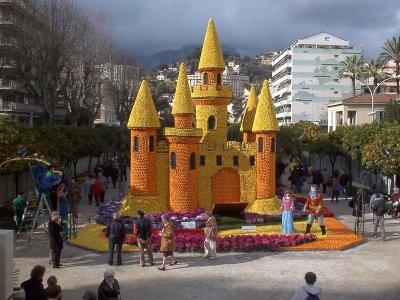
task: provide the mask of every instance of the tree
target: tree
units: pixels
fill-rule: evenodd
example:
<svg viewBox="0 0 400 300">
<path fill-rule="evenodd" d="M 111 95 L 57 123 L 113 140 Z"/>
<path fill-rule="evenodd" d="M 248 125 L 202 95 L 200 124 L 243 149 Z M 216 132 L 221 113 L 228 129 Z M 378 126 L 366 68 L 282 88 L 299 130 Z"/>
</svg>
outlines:
<svg viewBox="0 0 400 300">
<path fill-rule="evenodd" d="M 400 122 L 400 107 L 399 103 L 395 100 L 391 100 L 388 104 L 385 105 L 385 112 L 383 122 L 390 122 L 388 123 L 396 122 Z"/>
<path fill-rule="evenodd" d="M 368 63 L 364 64 L 363 70 L 362 71 L 365 77 L 369 78 L 370 77 L 374 78 L 373 79 L 373 86 L 372 90 L 376 90 L 375 89 L 379 80 L 383 79 L 384 75 L 383 71 L 382 71 L 385 65 L 385 64 L 384 60 L 380 58 L 376 58 L 369 61 Z"/>
<path fill-rule="evenodd" d="M 362 163 L 368 168 L 373 168 L 378 167 L 383 173 L 388 174 L 396 174 L 400 173 L 400 158 L 391 158 L 385 157 L 383 151 L 383 147 L 388 147 L 392 149 L 396 153 L 400 153 L 400 146 L 398 142 L 398 135 L 400 131 L 400 125 L 396 123 L 394 124 L 385 123 L 376 134 L 371 142 L 367 143 L 364 147 L 362 153 Z"/>
<path fill-rule="evenodd" d="M 72 57 L 79 41 L 80 24 L 78 16 L 80 15 L 79 9 L 74 5 L 72 0 L 35 0 L 33 4 L 40 18 L 30 33 L 30 38 L 25 38 L 20 47 L 23 62 L 20 66 L 25 88 L 38 102 L 43 108 L 46 114 L 49 124 L 53 122 L 55 110 L 58 105 L 62 95 L 61 85 L 61 77 L 65 67 Z"/>
<path fill-rule="evenodd" d="M 356 95 L 355 86 L 356 77 L 360 74 L 362 73 L 362 68 L 364 64 L 364 60 L 362 56 L 354 55 L 349 56 L 345 57 L 344 61 L 342 61 L 342 68 L 339 73 L 339 76 L 342 78 L 347 76 L 349 76 L 344 73 L 351 73 L 350 77 L 352 82 L 352 95 L 354 96 Z"/>
<path fill-rule="evenodd" d="M 0 119 L 0 163 L 4 161 L 9 158 L 13 158 L 17 156 L 17 152 L 23 148 L 22 142 L 24 133 L 24 129 L 18 121 L 14 119 L 9 116 L 2 116 L 1 114 Z"/>
<path fill-rule="evenodd" d="M 396 66 L 396 76 L 400 75 L 399 74 L 400 68 L 400 35 L 398 38 L 394 37 L 391 39 L 387 39 L 384 44 L 385 45 L 381 48 L 384 50 L 381 54 L 381 56 L 387 63 L 390 59 L 394 61 Z M 397 94 L 400 94 L 399 78 L 396 78 L 396 82 Z"/>
</svg>

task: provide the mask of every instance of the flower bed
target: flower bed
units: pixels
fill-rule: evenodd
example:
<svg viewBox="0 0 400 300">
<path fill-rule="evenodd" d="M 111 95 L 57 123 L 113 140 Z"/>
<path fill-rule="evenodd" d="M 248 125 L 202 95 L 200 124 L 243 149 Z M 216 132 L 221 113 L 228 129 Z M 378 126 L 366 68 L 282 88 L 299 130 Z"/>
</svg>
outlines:
<svg viewBox="0 0 400 300">
<path fill-rule="evenodd" d="M 217 251 L 222 252 L 241 251 L 239 252 L 258 251 L 269 251 L 278 249 L 280 247 L 296 246 L 305 243 L 314 241 L 318 238 L 313 234 L 302 234 L 280 235 L 276 234 L 272 235 L 263 234 L 263 235 L 256 234 L 254 235 L 240 235 L 222 236 L 217 239 Z M 202 229 L 186 230 L 178 229 L 176 235 L 176 252 L 204 252 L 204 233 Z M 161 238 L 158 231 L 156 229 L 152 234 L 152 250 L 157 252 L 160 247 Z M 125 243 L 129 245 L 137 245 L 137 239 L 132 234 L 126 238 Z"/>
</svg>

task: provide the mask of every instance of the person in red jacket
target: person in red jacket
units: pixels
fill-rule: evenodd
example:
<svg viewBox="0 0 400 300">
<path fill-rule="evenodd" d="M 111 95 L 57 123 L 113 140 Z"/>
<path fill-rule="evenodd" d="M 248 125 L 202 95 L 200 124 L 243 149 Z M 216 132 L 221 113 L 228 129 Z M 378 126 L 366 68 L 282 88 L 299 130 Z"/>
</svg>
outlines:
<svg viewBox="0 0 400 300">
<path fill-rule="evenodd" d="M 321 229 L 322 235 L 326 234 L 325 224 L 324 226 L 322 210 L 323 206 L 323 198 L 322 194 L 318 193 L 317 188 L 317 186 L 313 184 L 310 188 L 310 191 L 308 195 L 306 203 L 304 207 L 304 211 L 308 211 L 308 220 L 307 224 L 306 231 L 305 233 L 309 233 L 313 223 L 315 219 L 317 219 Z"/>
<path fill-rule="evenodd" d="M 96 178 L 92 186 L 92 194 L 94 197 L 96 202 L 96 206 L 99 206 L 99 202 L 100 196 L 102 192 L 103 186 L 102 182 L 97 178 Z"/>
</svg>

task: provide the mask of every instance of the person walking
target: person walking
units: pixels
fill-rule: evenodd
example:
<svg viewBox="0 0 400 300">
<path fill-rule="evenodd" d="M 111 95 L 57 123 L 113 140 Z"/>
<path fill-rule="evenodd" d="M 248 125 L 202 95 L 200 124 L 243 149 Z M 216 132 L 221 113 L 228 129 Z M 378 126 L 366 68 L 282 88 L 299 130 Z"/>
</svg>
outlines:
<svg viewBox="0 0 400 300">
<path fill-rule="evenodd" d="M 217 222 L 215 216 L 208 212 L 206 214 L 208 218 L 206 222 L 206 226 L 204 229 L 205 236 L 204 247 L 205 251 L 204 258 L 215 259 L 216 257 L 216 241 L 218 236 L 217 227 Z"/>
<path fill-rule="evenodd" d="M 161 267 L 157 269 L 164 271 L 165 271 L 167 257 L 171 257 L 172 261 L 169 265 L 173 265 L 177 264 L 177 261 L 175 257 L 174 258 L 174 253 L 176 245 L 176 230 L 175 226 L 172 222 L 167 214 L 162 214 L 161 218 L 163 225 L 162 231 L 160 231 L 161 240 L 160 251 L 163 252 L 163 258 Z"/>
<path fill-rule="evenodd" d="M 88 203 L 91 204 L 93 199 L 92 188 L 94 181 L 93 175 L 89 174 L 89 175 L 86 180 L 84 184 L 84 192 L 88 199 Z"/>
<path fill-rule="evenodd" d="M 14 212 L 15 222 L 17 232 L 21 226 L 23 214 L 26 206 L 26 200 L 23 196 L 22 192 L 18 192 L 17 197 L 13 200 L 12 204 Z"/>
<path fill-rule="evenodd" d="M 339 183 L 341 187 L 341 191 L 344 195 L 346 200 L 347 200 L 348 194 L 348 186 L 350 179 L 349 175 L 344 171 L 346 170 L 341 170 L 341 173 L 338 178 Z"/>
<path fill-rule="evenodd" d="M 105 234 L 109 241 L 109 256 L 108 263 L 110 266 L 113 265 L 113 259 L 115 247 L 117 252 L 117 266 L 122 264 L 121 254 L 122 250 L 122 245 L 125 239 L 126 231 L 125 226 L 120 218 L 119 213 L 113 213 L 113 221 L 108 225 L 106 229 Z"/>
<path fill-rule="evenodd" d="M 100 202 L 103 203 L 104 203 L 105 199 L 105 193 L 107 186 L 107 179 L 103 174 L 101 171 L 98 176 L 98 179 L 101 185 L 101 191 L 99 197 L 100 195 Z"/>
<path fill-rule="evenodd" d="M 107 269 L 104 273 L 104 278 L 98 288 L 98 300 L 121 300 L 120 287 L 118 282 L 115 278 L 115 271 L 111 269 Z"/>
<path fill-rule="evenodd" d="M 31 271 L 30 279 L 27 280 L 21 283 L 21 287 L 24 289 L 25 293 L 25 300 L 46 300 L 46 294 L 43 285 L 43 277 L 45 273 L 46 270 L 44 266 L 40 265 L 36 265 Z"/>
<path fill-rule="evenodd" d="M 377 230 L 379 225 L 381 228 L 381 236 L 382 240 L 385 240 L 386 236 L 385 237 L 384 216 L 387 211 L 387 207 L 383 196 L 381 192 L 376 192 L 375 195 L 375 199 L 372 204 L 372 209 L 376 217 L 375 223 L 374 226 L 374 236 L 376 239 L 377 235 Z"/>
<path fill-rule="evenodd" d="M 317 219 L 320 226 L 322 235 L 326 235 L 326 229 L 323 220 L 323 215 L 322 211 L 323 205 L 323 199 L 322 194 L 318 193 L 316 185 L 311 185 L 309 194 L 308 195 L 306 203 L 304 206 L 304 211 L 308 211 L 308 218 L 307 225 L 305 233 L 309 233 L 312 226 L 316 218 Z"/>
<path fill-rule="evenodd" d="M 299 300 L 314 299 L 318 299 L 323 300 L 323 296 L 321 288 L 315 285 L 317 278 L 316 274 L 312 272 L 307 272 L 304 277 L 307 284 L 297 289 L 291 300 Z"/>
<path fill-rule="evenodd" d="M 330 176 L 328 170 L 327 172 L 327 168 L 324 168 L 321 172 L 322 180 L 323 192 L 324 194 L 327 193 L 327 185 L 330 179 Z"/>
<path fill-rule="evenodd" d="M 93 183 L 92 188 L 92 193 L 96 203 L 96 206 L 99 206 L 99 202 L 102 191 L 102 185 L 101 181 L 97 178 L 96 178 Z"/>
<path fill-rule="evenodd" d="M 287 189 L 282 199 L 281 209 L 283 210 L 282 217 L 282 225 L 281 232 L 285 234 L 289 234 L 294 233 L 295 229 L 294 228 L 293 218 L 294 202 L 290 190 Z"/>
<path fill-rule="evenodd" d="M 333 176 L 332 183 L 332 193 L 331 202 L 335 201 L 334 200 L 335 197 L 336 199 L 336 203 L 338 203 L 339 194 L 340 194 L 341 187 L 338 181 L 338 177 L 337 176 Z"/>
<path fill-rule="evenodd" d="M 151 242 L 152 226 L 151 221 L 147 218 L 144 217 L 144 211 L 138 211 L 137 214 L 138 218 L 134 224 L 133 232 L 137 239 L 138 249 L 139 247 L 140 265 L 145 268 L 144 250 L 148 251 L 147 252 L 149 263 L 152 267 L 154 264 L 152 250 Z"/>
<path fill-rule="evenodd" d="M 400 214 L 400 191 L 399 187 L 394 186 L 393 193 L 390 198 L 390 199 L 392 210 L 392 217 L 394 218 L 398 218 Z"/>
<path fill-rule="evenodd" d="M 63 239 L 61 234 L 63 226 L 63 224 L 61 220 L 60 221 L 60 216 L 58 212 L 52 212 L 51 215 L 51 219 L 48 226 L 49 234 L 49 238 L 52 260 L 53 264 L 53 268 L 60 268 L 61 264 L 60 263 L 61 252 L 63 248 Z"/>
</svg>

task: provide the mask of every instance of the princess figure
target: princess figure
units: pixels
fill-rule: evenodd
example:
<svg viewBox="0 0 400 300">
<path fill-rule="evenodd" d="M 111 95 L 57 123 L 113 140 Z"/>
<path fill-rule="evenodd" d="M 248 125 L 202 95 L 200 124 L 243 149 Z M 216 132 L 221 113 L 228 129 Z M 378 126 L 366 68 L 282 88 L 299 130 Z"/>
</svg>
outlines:
<svg viewBox="0 0 400 300">
<path fill-rule="evenodd" d="M 293 199 L 289 190 L 285 190 L 285 193 L 282 199 L 282 202 L 281 209 L 283 209 L 282 218 L 282 233 L 286 234 L 290 234 L 295 232 L 293 221 L 293 215 L 294 203 Z"/>
</svg>

